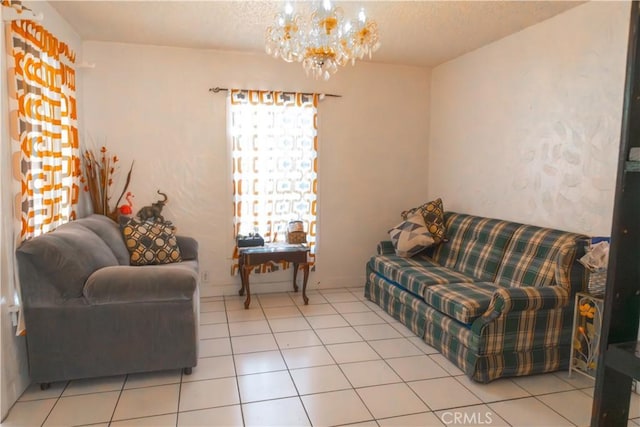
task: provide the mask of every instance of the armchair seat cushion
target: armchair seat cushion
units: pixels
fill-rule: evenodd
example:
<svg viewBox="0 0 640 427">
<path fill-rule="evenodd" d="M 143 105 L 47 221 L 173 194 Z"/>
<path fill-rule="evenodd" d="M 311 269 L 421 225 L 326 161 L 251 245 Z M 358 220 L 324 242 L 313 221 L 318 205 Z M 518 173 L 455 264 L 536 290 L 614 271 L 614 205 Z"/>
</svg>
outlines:
<svg viewBox="0 0 640 427">
<path fill-rule="evenodd" d="M 425 302 L 435 309 L 465 324 L 470 324 L 476 319 L 486 312 L 492 299 L 492 296 L 498 287 L 492 283 L 482 282 L 474 283 L 458 283 L 442 285 L 436 285 L 428 287 L 425 292 Z"/>
<path fill-rule="evenodd" d="M 94 305 L 187 300 L 192 300 L 198 281 L 198 277 L 195 262 L 191 261 L 173 265 L 131 266 L 115 266 L 102 268 L 94 272 L 87 280 L 83 292 L 85 298 L 89 304 Z M 190 263 L 194 268 L 188 268 Z"/>
</svg>

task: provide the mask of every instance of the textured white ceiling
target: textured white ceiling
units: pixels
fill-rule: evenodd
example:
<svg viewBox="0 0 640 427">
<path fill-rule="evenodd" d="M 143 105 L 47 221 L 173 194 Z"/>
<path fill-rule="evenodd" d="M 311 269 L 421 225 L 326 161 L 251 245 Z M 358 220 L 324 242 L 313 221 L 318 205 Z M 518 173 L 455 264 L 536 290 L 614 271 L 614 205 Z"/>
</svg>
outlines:
<svg viewBox="0 0 640 427">
<path fill-rule="evenodd" d="M 65 18 L 84 40 L 118 42 L 239 51 L 264 52 L 264 32 L 284 3 L 273 1 L 50 1 L 54 8 Z M 382 46 L 374 55 L 373 61 L 407 65 L 434 66 L 546 19 L 582 3 L 576 1 L 345 1 L 339 3 L 347 15 L 354 16 L 360 6 L 364 6 L 367 14 L 378 22 Z M 307 7 L 308 3 L 297 2 L 300 7 Z"/>
</svg>

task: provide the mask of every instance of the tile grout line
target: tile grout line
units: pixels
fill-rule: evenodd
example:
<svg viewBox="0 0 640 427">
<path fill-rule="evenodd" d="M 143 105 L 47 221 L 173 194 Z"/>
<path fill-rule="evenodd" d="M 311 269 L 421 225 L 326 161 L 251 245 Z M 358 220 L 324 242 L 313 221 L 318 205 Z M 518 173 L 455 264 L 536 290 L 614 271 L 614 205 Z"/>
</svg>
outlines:
<svg viewBox="0 0 640 427">
<path fill-rule="evenodd" d="M 337 367 L 350 385 L 353 391 L 363 406 L 367 411 L 371 417 L 372 420 L 377 424 L 376 418 L 371 411 L 364 401 L 351 381 L 333 355 L 327 347 L 327 346 L 321 338 L 320 341 L 323 347 L 334 361 Z M 346 313 L 342 313 L 333 305 L 334 303 L 330 301 L 323 295 L 322 296 L 336 312 L 343 318 L 363 341 L 363 342 L 367 342 L 364 338 L 348 321 L 348 320 L 342 315 Z M 367 422 L 366 420 L 364 421 L 358 421 L 355 423 L 362 422 Z M 345 343 L 333 343 L 336 344 L 347 344 Z M 346 424 L 341 425 L 348 425 L 348 423 L 344 423 Z M 328 393 L 332 391 L 326 392 Z"/>
<path fill-rule="evenodd" d="M 456 381 L 455 376 L 428 354 L 424 353 L 424 351 L 416 346 L 405 336 L 399 331 L 398 331 L 403 339 L 405 339 L 413 346 L 423 354 L 414 357 L 419 357 L 425 356 L 442 369 L 447 375 L 440 377 L 429 378 L 421 380 L 409 381 L 405 380 L 387 361 L 388 358 L 384 357 L 373 347 L 371 347 L 389 367 L 402 381 L 401 383 L 408 387 L 410 391 L 419 401 L 423 403 L 428 410 L 427 412 L 431 413 L 441 421 L 435 410 L 430 407 L 427 402 L 423 400 L 411 386 L 410 382 L 427 381 L 432 379 L 451 378 L 470 392 L 475 397 L 481 402 L 475 405 L 470 405 L 456 406 L 449 408 L 444 408 L 438 409 L 438 411 L 479 405 L 488 406 L 480 397 L 476 395 L 457 380 Z M 388 322 L 386 322 L 387 325 L 394 327 Z M 399 356 L 395 358 L 403 358 L 404 356 Z M 392 417 L 385 417 L 388 418 L 394 418 L 398 416 L 394 416 Z M 406 328 L 406 325 L 403 325 L 400 321 L 400 324 Z M 396 383 L 389 383 L 392 384 L 400 384 L 400 382 Z M 375 387 L 379 385 L 377 385 L 368 387 Z M 354 386 L 354 390 L 358 391 Z M 377 421 L 377 417 L 373 419 Z M 368 344 L 367 340 L 364 341 Z M 408 357 L 413 357 L 413 356 L 405 356 Z M 409 413 L 404 415 L 410 415 Z M 366 387 L 360 387 L 363 388 L 368 388 Z M 394 330 L 397 330 L 395 327 Z"/>
<path fill-rule="evenodd" d="M 119 392 L 118 397 L 112 411 L 111 416 L 108 422 L 109 427 L 113 421 L 113 418 L 117 409 L 119 403 L 126 383 L 129 376 L 129 374 L 125 374 L 125 377 L 122 384 Z"/>
<path fill-rule="evenodd" d="M 58 404 L 65 390 L 68 388 L 71 381 L 67 381 L 65 385 L 60 393 L 56 399 L 56 401 L 45 417 L 41 424 L 41 427 L 45 424 L 47 420 L 51 415 L 53 411 Z"/>
<path fill-rule="evenodd" d="M 441 377 L 427 378 L 422 380 L 406 381 L 391 365 L 390 367 L 402 381 L 417 398 L 428 408 L 430 413 L 437 417 L 440 422 L 443 422 L 440 418 L 436 413 L 436 411 L 451 410 L 449 409 L 464 408 L 470 406 L 482 405 L 488 407 L 490 406 L 485 402 L 478 396 L 476 394 L 455 378 L 456 376 L 451 373 L 441 365 L 438 361 L 431 357 L 431 354 L 426 354 L 423 350 L 419 348 L 412 342 L 408 338 L 403 336 L 408 341 L 415 347 L 425 356 L 427 357 L 443 370 L 447 375 Z M 425 400 L 421 398 L 411 385 L 412 382 L 427 381 L 434 379 L 441 379 L 444 378 L 451 378 L 472 394 L 476 398 L 481 402 L 475 405 L 471 405 L 455 406 L 448 408 L 433 409 Z M 375 348 L 372 349 L 386 362 L 386 358 L 379 354 Z M 422 338 L 415 334 L 416 337 Z M 435 354 L 442 354 L 440 353 L 432 353 Z M 525 392 L 530 393 L 525 390 Z"/>
<path fill-rule="evenodd" d="M 480 400 L 480 403 L 473 405 L 458 406 L 450 408 L 439 409 L 438 411 L 465 407 L 470 406 L 482 405 L 487 407 L 500 416 L 490 405 L 503 402 L 508 402 L 526 399 L 532 397 L 556 414 L 573 425 L 571 421 L 541 400 L 539 397 L 575 391 L 583 392 L 591 387 L 578 387 L 555 374 L 554 377 L 571 387 L 567 390 L 560 390 L 549 393 L 535 394 L 531 393 L 522 386 L 512 381 L 518 388 L 526 392 L 529 396 L 507 399 L 502 399 L 491 402 L 485 402 L 475 393 L 459 380 L 459 375 L 455 375 L 450 372 L 435 359 L 431 356 L 439 353 L 427 354 L 424 349 L 417 346 L 416 343 L 411 341 L 410 336 L 406 336 L 403 332 L 394 327 L 394 325 L 389 322 L 394 321 L 404 327 L 401 322 L 398 323 L 396 319 L 391 318 L 388 320 L 380 316 L 385 323 L 380 323 L 357 325 L 352 325 L 344 315 L 352 313 L 342 313 L 336 310 L 334 304 L 345 302 L 341 301 L 334 302 L 328 301 L 320 291 L 320 296 L 325 299 L 327 304 L 352 328 L 361 339 L 362 341 L 333 343 L 336 344 L 346 344 L 362 342 L 371 348 L 376 355 L 399 377 L 401 381 L 387 384 L 374 384 L 370 386 L 360 387 L 360 389 L 393 384 L 404 384 L 408 386 L 415 395 L 417 393 L 408 385 L 412 382 L 423 380 L 405 381 L 387 361 L 398 358 L 411 357 L 409 356 L 399 356 L 384 358 L 377 349 L 369 343 L 373 341 L 396 339 L 402 339 L 406 340 L 420 351 L 420 356 L 425 355 L 429 357 L 433 362 L 444 370 L 448 374 L 444 377 L 437 378 L 452 378 L 465 389 Z M 402 336 L 395 338 L 379 338 L 370 340 L 366 340 L 360 331 L 356 330 L 356 326 L 367 326 L 384 325 L 388 325 L 398 332 Z M 260 309 L 272 337 L 275 342 L 280 356 L 283 361 L 287 371 L 297 393 L 297 398 L 301 403 L 308 420 L 310 419 L 307 409 L 301 401 L 302 397 L 294 380 L 289 365 L 284 357 L 283 350 L 276 339 L 276 333 L 273 329 L 262 304 L 260 302 Z M 233 347 L 230 326 L 229 318 L 226 306 L 226 297 L 223 296 L 222 302 L 224 307 L 229 343 L 231 352 L 230 355 L 233 363 L 238 395 L 240 398 L 240 391 L 238 379 L 244 375 L 238 375 L 235 359 L 236 354 Z M 358 392 L 358 388 L 354 387 L 331 352 L 329 351 L 328 346 L 333 344 L 325 344 L 320 338 L 320 345 L 329 355 L 342 374 L 347 380 L 351 387 L 338 390 L 330 390 L 325 392 L 315 393 L 310 393 L 307 395 L 330 393 L 335 391 L 350 390 L 355 391 L 364 407 L 368 409 Z M 308 320 L 309 317 L 328 316 L 333 314 L 308 315 L 303 312 L 298 304 L 294 301 L 294 305 L 301 314 L 301 319 L 308 323 L 315 336 L 319 339 L 317 330 L 328 329 L 330 328 L 316 328 L 311 325 Z M 40 425 L 44 425 L 55 409 L 60 403 L 64 393 L 71 386 L 71 381 L 67 381 L 52 407 Z M 119 391 L 118 398 L 110 417 L 109 424 L 115 422 L 114 418 L 117 407 L 122 398 L 125 387 L 130 376 L 126 374 Z M 182 386 L 184 383 L 184 376 L 182 372 L 181 373 L 179 384 L 179 388 L 176 417 L 176 426 L 178 425 L 180 410 L 180 401 L 182 397 Z M 294 397 L 294 395 L 289 397 L 265 399 L 257 402 L 271 401 Z M 239 404 L 242 416 L 243 424 L 246 424 L 242 407 L 243 404 L 241 400 Z M 436 415 L 434 411 L 418 396 L 419 401 L 422 401 L 429 410 L 428 412 Z M 346 290 L 350 293 L 361 303 L 367 302 L 360 299 L 353 292 Z M 368 313 L 380 314 L 367 305 Z M 395 418 L 395 417 L 411 415 L 412 414 L 403 414 L 379 419 Z M 370 414 L 374 423 L 379 424 L 378 421 L 369 410 Z M 91 393 L 81 393 L 78 395 L 86 395 L 95 394 L 101 392 L 95 392 Z M 294 332 L 309 331 L 305 330 L 284 331 L 281 332 Z M 148 416 L 136 417 L 137 418 L 148 418 L 156 415 L 146 415 Z M 293 347 L 296 348 L 310 348 L 309 344 L 301 347 Z M 225 355 L 219 355 L 217 356 L 207 356 L 207 358 L 221 357 Z M 294 297 L 288 293 L 283 293 L 292 299 Z M 239 353 L 236 355 L 256 353 L 257 352 L 250 352 L 248 353 Z M 217 407 L 236 406 L 234 405 L 222 405 Z M 186 412 L 198 411 L 202 409 L 194 409 Z M 43 398 L 41 399 L 31 399 L 34 400 L 46 400 L 50 398 Z M 242 336 L 260 335 L 262 334 L 250 334 Z M 295 369 L 306 369 L 316 367 L 297 368 Z M 267 371 L 268 372 L 278 372 L 283 370 Z M 335 366 L 332 364 L 327 365 L 318 365 L 321 366 Z M 147 388 L 152 386 L 136 387 L 138 388 Z M 356 361 L 351 363 L 360 363 L 363 361 Z M 277 308 L 281 306 L 268 307 L 271 308 Z M 354 314 L 359 313 L 366 313 L 364 312 L 354 312 Z M 274 319 L 281 319 L 280 316 Z M 548 373 L 549 376 L 555 373 Z M 345 301 L 347 302 L 355 302 L 357 301 Z M 103 392 L 109 392 L 108 389 Z M 420 338 L 416 334 L 415 337 Z M 287 316 L 282 319 L 287 319 Z"/>
<path fill-rule="evenodd" d="M 573 422 L 550 406 L 545 403 L 545 402 L 538 398 L 537 394 L 536 396 L 533 396 L 536 400 L 564 419 L 572 425 L 575 426 Z M 579 391 L 577 390 L 567 390 L 563 392 L 572 391 Z M 555 394 L 560 393 L 562 392 L 559 392 L 555 393 L 549 393 L 551 394 Z"/>
<path fill-rule="evenodd" d="M 178 390 L 178 397 L 177 401 L 176 414 L 175 427 L 178 427 L 179 421 L 180 408 L 180 404 L 182 396 L 182 388 L 183 382 L 184 372 L 181 368 L 180 375 L 180 380 Z"/>
<path fill-rule="evenodd" d="M 312 330 L 314 334 L 318 339 L 321 345 L 333 360 L 335 364 L 347 380 L 351 388 L 347 389 L 337 390 L 337 391 L 349 390 L 353 390 L 356 394 L 375 422 L 375 418 L 368 408 L 364 403 L 353 385 L 346 376 L 333 356 L 327 348 L 323 340 L 318 336 L 314 327 L 310 325 Z M 307 410 L 302 401 L 302 396 L 291 374 L 291 369 L 288 364 L 282 352 L 282 348 L 275 337 L 275 333 L 269 323 L 269 327 L 273 336 L 277 346 L 280 354 L 284 362 L 295 389 L 296 389 L 298 399 L 301 401 L 303 409 L 304 409 L 308 419 L 310 420 Z M 324 391 L 326 392 L 313 393 L 307 394 L 310 395 L 327 394 L 336 391 L 336 390 Z M 331 302 L 327 300 L 327 304 L 331 305 L 332 309 L 336 311 L 337 314 L 341 316 L 343 313 L 338 312 Z M 306 317 L 314 317 L 312 316 L 308 316 L 303 313 L 301 313 L 306 322 L 309 323 Z M 300 348 L 317 347 L 315 346 L 304 346 L 300 347 L 294 347 L 296 348 Z M 282 399 L 281 397 L 276 399 L 266 399 L 262 401 L 265 401 Z M 314 367 L 308 367 L 304 368 L 299 369 L 306 369 Z M 323 294 L 320 295 L 326 300 Z M 320 365 L 323 366 L 333 366 L 331 365 Z M 299 307 L 296 304 L 296 306 L 299 311 Z M 301 332 L 299 331 L 290 331 L 293 332 Z M 290 299 L 292 297 L 289 295 Z M 345 321 L 347 320 L 343 318 Z M 265 315 L 266 318 L 266 312 Z M 268 318 L 267 321 L 268 324 Z"/>
<path fill-rule="evenodd" d="M 235 361 L 233 343 L 231 335 L 229 317 L 227 309 L 227 300 L 226 295 L 223 299 L 225 310 L 225 317 L 227 320 L 227 327 L 229 334 L 229 342 L 231 353 L 231 358 L 234 368 L 236 388 L 238 395 L 238 404 L 240 411 L 241 418 L 243 426 L 246 425 L 241 395 L 240 390 L 239 377 L 237 373 L 237 369 Z"/>
<path fill-rule="evenodd" d="M 424 355 L 428 356 L 435 364 L 443 369 L 447 374 L 445 377 L 437 377 L 440 378 L 455 378 L 456 376 L 451 373 L 447 370 L 436 360 L 430 357 L 432 355 L 426 353 L 421 349 L 417 348 L 417 346 L 408 339 L 408 337 L 403 335 L 401 331 L 398 331 L 401 335 L 400 339 L 406 339 Z M 362 341 L 355 341 L 358 342 L 363 342 L 370 346 L 369 341 L 364 338 L 361 334 L 354 326 L 362 326 L 364 325 L 352 325 L 344 316 L 345 313 L 341 313 L 337 311 L 335 305 L 334 307 L 333 302 L 327 300 L 327 302 L 338 314 L 342 319 L 346 321 L 349 327 L 353 328 L 356 332 L 362 339 Z M 282 353 L 282 349 L 275 339 L 275 333 L 272 328 L 268 318 L 263 310 L 265 316 L 265 320 L 275 340 L 279 350 L 279 352 L 284 361 L 291 378 L 293 380 L 291 376 L 291 369 L 288 365 Z M 339 368 L 344 376 L 344 373 L 340 367 L 340 365 L 335 359 L 332 354 L 328 350 L 327 345 L 320 339 L 321 344 L 329 353 L 335 363 Z M 488 403 L 482 401 L 482 399 L 458 381 L 456 380 L 459 383 L 473 395 L 481 401 L 478 405 L 483 405 L 488 407 Z M 374 348 L 372 348 L 377 355 L 380 356 L 381 360 L 386 361 L 387 358 L 383 358 L 381 354 Z M 345 377 L 351 386 L 351 390 L 352 389 L 357 392 L 357 388 L 355 388 L 345 375 Z M 302 317 L 308 322 L 308 317 L 317 317 L 315 316 L 308 316 L 302 313 Z M 316 332 L 316 329 L 331 329 L 329 328 L 317 328 L 310 325 L 313 331 Z M 386 323 L 382 323 L 394 327 L 389 322 L 384 319 L 381 319 Z M 294 386 L 298 392 L 298 397 L 301 397 L 294 380 L 293 382 Z M 280 398 L 276 399 L 266 399 L 262 401 L 276 400 L 281 399 Z M 398 373 L 392 368 L 394 367 L 389 366 L 393 372 Z M 368 312 L 376 313 L 368 307 L 369 308 Z M 375 324 L 365 324 L 364 326 L 370 326 Z M 392 338 L 381 338 L 379 340 L 390 339 Z M 403 381 L 401 382 L 408 385 L 407 381 Z M 321 394 L 319 393 L 310 393 L 310 395 L 315 394 Z M 251 335 L 261 335 L 259 334 L 248 334 Z M 310 347 L 308 346 L 303 346 L 301 348 Z M 443 408 L 443 410 L 449 409 L 451 408 Z M 346 344 L 344 343 L 334 343 L 337 344 Z M 431 412 L 435 414 L 435 411 L 428 411 Z M 325 317 L 331 314 L 325 314 Z M 249 354 L 253 352 L 248 353 L 241 353 L 244 354 Z M 425 401 L 425 405 L 430 409 L 426 403 Z M 292 332 L 300 332 L 298 331 L 289 331 Z M 316 315 L 319 317 L 324 315 Z M 397 356 L 400 358 L 405 356 Z M 516 384 L 519 388 L 523 388 Z M 375 387 L 373 385 L 367 387 Z M 410 388 L 414 394 L 416 393 Z M 525 392 L 529 393 L 529 392 L 523 389 Z M 531 395 L 527 397 L 535 397 Z M 330 365 L 322 365 L 325 366 L 332 366 Z M 399 384 L 397 383 L 389 383 L 392 384 Z M 262 310 L 265 308 L 261 306 Z M 422 399 L 421 400 L 418 395 L 417 397 L 422 401 Z M 271 372 L 277 372 L 275 371 L 268 371 Z M 363 300 L 357 300 L 361 302 Z M 574 389 L 578 389 L 575 386 Z M 392 416 L 387 418 L 393 418 Z M 360 363 L 358 362 L 352 362 L 355 363 Z M 403 378 L 398 375 L 401 379 Z M 360 387 L 363 388 L 368 388 L 366 387 Z M 290 299 L 292 297 L 289 295 Z M 342 300 L 338 302 L 343 302 Z M 393 328 L 397 331 L 395 327 Z M 288 332 L 287 330 L 283 332 Z M 516 398 L 512 400 L 517 400 Z M 464 407 L 463 405 L 459 407 Z M 274 306 L 277 308 L 278 306 Z M 327 393 L 331 391 L 325 392 Z M 391 319 L 394 320 L 396 319 Z M 316 335 L 317 337 L 317 332 Z M 365 406 L 366 408 L 366 403 Z M 474 406 L 476 405 L 471 405 Z M 306 412 L 306 407 L 305 410 Z M 374 419 L 375 421 L 375 416 Z"/>
<path fill-rule="evenodd" d="M 431 357 L 433 354 L 427 354 L 412 343 L 408 338 L 403 336 L 407 340 L 444 371 L 448 375 L 441 377 L 437 377 L 421 380 L 409 381 L 405 381 L 399 373 L 394 370 L 392 366 L 389 367 L 403 380 L 403 382 L 420 401 L 423 402 L 432 414 L 437 417 L 440 422 L 443 422 L 436 413 L 436 411 L 440 411 L 481 405 L 485 406 L 489 408 L 488 403 L 483 401 L 480 396 L 477 395 L 463 384 L 456 379 L 456 375 L 454 375 L 450 372 L 435 359 Z M 434 379 L 441 379 L 444 378 L 451 378 L 458 384 L 468 391 L 476 398 L 480 401 L 480 403 L 472 405 L 453 406 L 448 408 L 432 409 L 427 402 L 423 400 L 411 386 L 409 383 L 421 381 L 428 381 Z M 422 339 L 422 338 L 414 334 L 418 338 Z M 387 357 L 382 359 L 386 361 Z M 440 353 L 432 353 L 435 354 L 442 354 Z M 400 322 L 401 325 L 406 326 Z M 391 324 L 388 321 L 387 324 Z M 383 356 L 378 353 L 381 357 Z M 530 393 L 525 390 L 525 392 Z M 376 351 L 374 347 L 374 351 Z"/>
<path fill-rule="evenodd" d="M 373 350 L 401 380 L 401 382 L 391 383 L 382 385 L 399 384 L 404 384 L 409 390 L 419 401 L 423 403 L 428 410 L 427 412 L 432 414 L 437 417 L 434 410 L 424 401 L 410 385 L 410 381 L 405 380 L 388 362 L 387 364 L 387 358 L 383 357 L 374 347 L 369 345 L 367 340 L 365 341 Z M 414 357 L 420 357 L 425 356 L 430 358 L 428 354 L 426 354 L 405 337 L 401 339 L 405 339 L 419 351 L 423 354 Z M 371 386 L 360 387 L 360 389 L 365 388 L 381 386 L 379 385 L 373 385 Z M 395 358 L 413 357 L 415 356 L 399 356 Z M 397 414 L 396 416 L 381 418 L 379 419 L 393 418 L 398 417 Z M 377 423 L 378 418 L 373 417 Z M 401 416 L 412 415 L 410 414 L 405 414 Z M 426 411 L 422 411 L 418 413 L 423 413 Z M 447 378 L 445 377 L 436 377 L 439 378 Z M 354 387 L 354 390 L 359 390 Z M 449 373 L 445 369 L 445 372 Z M 420 379 L 415 381 L 421 381 Z M 438 363 L 434 361 L 434 363 Z"/>
<path fill-rule="evenodd" d="M 350 385 L 353 391 L 363 406 L 367 411 L 375 423 L 378 424 L 376 418 L 373 414 L 371 410 L 366 404 L 363 399 L 357 391 L 357 389 L 349 378 L 346 374 L 341 366 L 335 358 L 322 339 L 319 339 L 323 347 L 334 361 L 337 367 L 341 373 Z M 362 340 L 362 341 L 366 343 L 366 340 L 362 336 L 348 321 L 348 320 L 342 315 L 346 313 L 342 313 L 323 295 L 323 297 L 342 319 L 343 318 L 350 326 Z M 348 344 L 346 343 L 333 343 L 336 344 Z M 367 422 L 365 421 L 358 421 L 361 422 Z"/>
<path fill-rule="evenodd" d="M 416 398 L 425 405 L 425 406 L 435 417 L 435 412 L 431 408 L 410 386 L 399 373 L 394 370 L 393 368 L 381 354 L 374 347 L 369 344 L 369 340 L 365 339 L 362 335 L 356 328 L 352 326 L 353 328 L 363 340 L 380 358 L 385 364 L 401 381 L 387 384 L 379 384 L 368 386 L 360 387 L 360 389 L 364 388 L 381 386 L 393 384 L 404 384 Z M 358 388 L 353 385 L 344 372 L 340 364 L 336 364 L 343 374 L 347 379 L 363 404 L 367 409 L 372 416 L 374 421 L 379 425 L 377 421 L 379 419 L 375 417 L 358 392 Z M 381 319 L 385 321 L 384 325 L 391 326 L 385 319 Z M 368 306 L 366 307 L 369 308 L 369 312 L 374 312 Z M 423 354 L 422 350 L 414 346 Z M 360 362 L 352 362 L 355 363 L 362 363 Z M 358 300 L 360 302 L 364 304 L 362 301 Z M 406 337 L 402 337 L 402 338 L 406 339 Z M 409 415 L 408 413 L 404 415 Z M 391 416 L 387 418 L 392 418 Z M 341 315 L 344 313 L 340 313 Z"/>
<path fill-rule="evenodd" d="M 297 398 L 301 405 L 309 423 L 312 427 L 313 424 L 307 409 L 303 402 L 302 397 L 293 377 L 290 369 L 282 351 L 282 349 L 276 338 L 272 327 L 265 313 L 265 317 L 267 321 L 267 324 L 275 342 L 278 349 L 278 352 L 286 368 L 286 370 L 297 394 Z M 309 323 L 306 319 L 306 317 L 295 303 L 291 297 L 291 296 L 287 294 L 294 304 L 296 308 L 301 314 L 305 322 Z M 313 331 L 313 327 L 309 324 L 312 329 Z M 291 331 L 294 332 L 300 332 L 298 331 Z"/>
</svg>

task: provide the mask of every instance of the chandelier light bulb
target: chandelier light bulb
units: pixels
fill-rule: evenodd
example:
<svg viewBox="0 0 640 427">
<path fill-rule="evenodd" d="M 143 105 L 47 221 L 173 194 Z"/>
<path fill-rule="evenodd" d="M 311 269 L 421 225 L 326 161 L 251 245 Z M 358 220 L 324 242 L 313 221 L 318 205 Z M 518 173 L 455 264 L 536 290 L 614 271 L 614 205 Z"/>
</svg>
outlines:
<svg viewBox="0 0 640 427">
<path fill-rule="evenodd" d="M 288 1 L 285 5 L 284 11 L 286 15 L 290 15 L 289 16 L 293 14 L 293 7 L 291 3 L 289 2 Z"/>
<path fill-rule="evenodd" d="M 365 8 L 361 8 L 358 14 L 358 19 L 360 23 L 364 24 L 366 21 L 366 15 L 364 9 Z"/>
<path fill-rule="evenodd" d="M 286 2 L 283 12 L 275 15 L 274 24 L 266 29 L 265 51 L 276 58 L 281 58 L 288 62 L 301 62 L 306 74 L 318 79 L 328 80 L 332 74 L 336 73 L 339 66 L 345 66 L 348 62 L 355 64 L 356 59 L 362 59 L 365 55 L 370 57 L 380 46 L 376 22 L 367 19 L 364 8 L 359 10 L 356 23 L 344 18 L 342 9 L 333 5 L 331 0 L 322 0 L 312 12 L 304 17 L 295 12 L 291 2 Z"/>
</svg>

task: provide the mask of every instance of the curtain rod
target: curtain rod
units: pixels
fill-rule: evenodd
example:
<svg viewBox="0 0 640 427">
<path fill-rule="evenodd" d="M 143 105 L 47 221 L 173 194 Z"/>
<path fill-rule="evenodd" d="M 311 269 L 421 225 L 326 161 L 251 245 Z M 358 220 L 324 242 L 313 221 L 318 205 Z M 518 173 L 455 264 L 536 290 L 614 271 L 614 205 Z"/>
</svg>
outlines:
<svg viewBox="0 0 640 427">
<path fill-rule="evenodd" d="M 44 17 L 43 13 L 41 12 L 37 14 L 30 9 L 24 6 L 19 10 L 11 6 L 7 6 L 3 4 L 2 7 L 2 21 L 9 22 L 11 21 L 22 20 L 43 21 Z"/>
<path fill-rule="evenodd" d="M 217 93 L 223 91 L 229 91 L 229 89 L 227 88 L 215 87 L 216 88 L 211 88 L 210 87 L 209 92 Z M 319 94 L 328 97 L 334 97 L 338 98 L 342 97 L 342 95 L 330 94 Z M 295 91 L 282 91 L 280 92 L 289 93 L 295 93 Z M 314 95 L 314 93 L 301 93 L 304 95 Z"/>
</svg>

